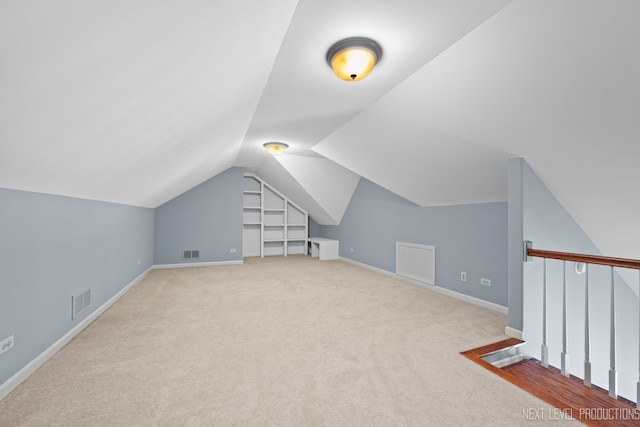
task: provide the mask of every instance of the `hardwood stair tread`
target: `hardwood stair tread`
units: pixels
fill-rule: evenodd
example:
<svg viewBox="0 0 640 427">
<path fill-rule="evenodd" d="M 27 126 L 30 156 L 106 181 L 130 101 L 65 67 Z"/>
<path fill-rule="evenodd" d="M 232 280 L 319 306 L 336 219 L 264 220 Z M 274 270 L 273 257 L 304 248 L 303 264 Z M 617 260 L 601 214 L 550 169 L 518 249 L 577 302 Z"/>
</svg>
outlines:
<svg viewBox="0 0 640 427">
<path fill-rule="evenodd" d="M 585 387 L 581 379 L 572 375 L 568 378 L 562 375 L 559 369 L 553 367 L 545 368 L 536 359 L 526 359 L 502 368 L 497 368 L 481 358 L 492 352 L 518 344 L 523 342 L 513 338 L 460 353 L 466 357 L 526 391 L 557 408 L 561 411 L 590 426 L 618 426 L 623 427 L 640 425 L 640 410 L 636 409 L 635 403 L 622 397 L 615 399 L 609 397 L 607 391 L 597 386 Z"/>
</svg>

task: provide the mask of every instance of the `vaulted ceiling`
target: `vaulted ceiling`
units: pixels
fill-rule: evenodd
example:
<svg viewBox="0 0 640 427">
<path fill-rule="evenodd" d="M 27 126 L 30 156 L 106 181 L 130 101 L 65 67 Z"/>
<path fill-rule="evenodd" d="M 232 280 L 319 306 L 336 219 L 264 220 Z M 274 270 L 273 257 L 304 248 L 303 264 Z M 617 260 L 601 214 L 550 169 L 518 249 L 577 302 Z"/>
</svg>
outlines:
<svg viewBox="0 0 640 427">
<path fill-rule="evenodd" d="M 234 165 L 261 176 L 305 209 L 321 224 L 339 224 L 361 176 L 422 206 L 505 201 L 507 196 L 507 160 L 515 156 L 524 157 L 605 254 L 640 258 L 640 223 L 635 219 L 640 209 L 640 78 L 640 3 L 636 0 L 298 0 L 166 0 L 160 1 L 4 0 L 0 2 L 0 187 L 152 207 L 158 206 Z M 326 51 L 337 39 L 363 35 L 377 40 L 383 48 L 383 58 L 368 78 L 354 83 L 338 80 L 325 62 Z M 267 141 L 282 141 L 292 146 L 285 156 L 272 159 L 261 147 Z"/>
</svg>

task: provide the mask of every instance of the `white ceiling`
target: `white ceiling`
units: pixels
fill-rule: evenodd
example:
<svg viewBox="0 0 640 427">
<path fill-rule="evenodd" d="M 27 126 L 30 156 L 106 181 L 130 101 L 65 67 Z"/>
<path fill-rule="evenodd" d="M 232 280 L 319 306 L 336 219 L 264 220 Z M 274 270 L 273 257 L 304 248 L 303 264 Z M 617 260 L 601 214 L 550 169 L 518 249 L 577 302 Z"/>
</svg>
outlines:
<svg viewBox="0 0 640 427">
<path fill-rule="evenodd" d="M 321 224 L 339 224 L 360 177 L 365 177 L 421 206 L 506 201 L 507 158 L 523 156 L 605 254 L 639 258 L 640 202 L 637 186 L 640 181 L 640 79 L 640 3 L 636 0 L 349 0 L 140 1 L 4 0 L 0 2 L 0 187 L 155 207 L 234 165 L 261 176 L 306 210 Z M 383 58 L 368 78 L 355 84 L 336 79 L 325 61 L 326 49 L 337 40 L 355 35 L 372 37 L 383 46 Z M 290 143 L 290 152 L 278 160 L 266 156 L 261 145 L 269 140 Z"/>
</svg>

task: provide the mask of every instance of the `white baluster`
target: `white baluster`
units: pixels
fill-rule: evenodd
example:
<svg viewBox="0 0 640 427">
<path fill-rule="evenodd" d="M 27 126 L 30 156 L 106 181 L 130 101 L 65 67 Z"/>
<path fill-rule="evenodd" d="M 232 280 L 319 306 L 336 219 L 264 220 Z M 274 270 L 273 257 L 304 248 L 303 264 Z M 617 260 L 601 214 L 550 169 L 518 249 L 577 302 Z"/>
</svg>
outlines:
<svg viewBox="0 0 640 427">
<path fill-rule="evenodd" d="M 638 305 L 639 331 L 639 370 L 637 386 L 637 391 L 636 408 L 640 410 L 640 270 L 638 270 L 639 274 L 639 296 L 638 301 L 639 301 Z"/>
<path fill-rule="evenodd" d="M 610 294 L 611 292 L 610 327 L 610 358 L 609 381 L 609 396 L 613 398 L 617 399 L 617 383 L 616 360 L 616 352 L 615 345 L 616 347 L 615 332 L 615 299 L 614 276 L 614 268 L 611 266 Z"/>
<path fill-rule="evenodd" d="M 590 318 L 589 295 L 589 264 L 586 264 L 585 279 L 585 349 L 584 372 L 584 385 L 591 388 L 591 373 L 590 350 Z"/>
<path fill-rule="evenodd" d="M 548 368 L 548 357 L 547 334 L 547 316 L 546 312 L 547 310 L 546 306 L 547 294 L 547 282 L 546 278 L 547 274 L 546 270 L 547 260 L 548 259 L 544 258 L 543 271 L 543 301 L 542 305 L 543 309 L 543 324 L 541 354 L 541 363 L 543 367 Z"/>
<path fill-rule="evenodd" d="M 567 364 L 567 280 L 566 265 L 566 261 L 563 261 L 563 288 L 562 311 L 562 342 L 561 365 L 561 372 L 564 377 L 569 377 L 569 374 Z"/>
</svg>

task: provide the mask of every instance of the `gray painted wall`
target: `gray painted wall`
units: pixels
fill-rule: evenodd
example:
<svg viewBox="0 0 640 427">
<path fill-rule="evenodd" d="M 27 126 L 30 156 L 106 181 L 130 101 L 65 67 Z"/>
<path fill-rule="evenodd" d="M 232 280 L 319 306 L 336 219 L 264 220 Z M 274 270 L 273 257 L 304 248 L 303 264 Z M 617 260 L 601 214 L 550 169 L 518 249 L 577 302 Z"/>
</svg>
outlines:
<svg viewBox="0 0 640 427">
<path fill-rule="evenodd" d="M 340 225 L 336 226 L 320 226 L 320 236 L 340 240 L 340 256 L 395 273 L 395 261 L 396 241 L 436 246 L 436 284 L 441 287 L 507 307 L 507 202 L 435 207 L 420 207 L 393 193 L 363 178 L 359 183 Z M 492 286 L 488 287 L 480 284 L 480 277 L 491 279 Z M 467 271 L 467 283 L 460 280 L 460 271 Z"/>
<path fill-rule="evenodd" d="M 171 264 L 195 262 L 209 262 L 238 261 L 242 260 L 243 231 L 242 216 L 243 168 L 230 168 L 157 208 L 155 212 L 155 264 Z M 182 250 L 200 250 L 200 259 L 192 261 L 182 260 Z M 236 249 L 235 254 L 229 251 Z"/>
<path fill-rule="evenodd" d="M 522 185 L 522 227 L 524 240 L 532 240 L 534 248 L 599 255 L 600 251 L 525 161 L 521 159 L 515 159 L 510 162 L 513 173 L 520 176 Z M 635 401 L 635 382 L 637 378 L 638 350 L 638 298 L 622 278 L 616 274 L 616 315 L 617 365 L 619 381 L 619 393 L 625 397 Z M 594 383 L 604 388 L 608 388 L 610 295 L 610 268 L 594 265 L 590 270 L 590 313 L 592 377 Z M 540 346 L 542 342 L 542 301 L 543 261 L 537 258 L 522 265 L 523 277 L 523 338 L 527 341 L 526 353 L 540 360 Z M 568 335 L 569 366 L 572 374 L 582 378 L 583 372 L 584 348 L 584 325 L 585 275 L 576 274 L 574 263 L 567 263 Z M 550 364 L 560 368 L 560 354 L 562 350 L 562 295 L 563 265 L 561 261 L 549 260 L 547 264 L 547 304 L 548 340 Z"/>
<path fill-rule="evenodd" d="M 153 210 L 122 205 L 4 189 L 0 190 L 0 339 L 15 335 L 15 347 L 0 356 L 0 385 L 6 381 L 68 332 L 89 314 L 102 305 L 153 264 L 154 215 Z M 71 319 L 71 297 L 89 288 L 92 294 L 91 306 L 76 319 Z"/>
<path fill-rule="evenodd" d="M 320 237 L 322 232 L 321 225 L 319 224 L 310 217 L 309 218 L 309 222 L 308 227 L 309 233 L 309 237 Z"/>
</svg>

